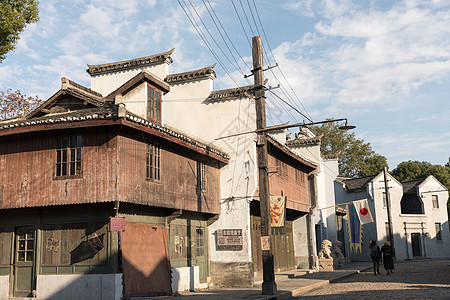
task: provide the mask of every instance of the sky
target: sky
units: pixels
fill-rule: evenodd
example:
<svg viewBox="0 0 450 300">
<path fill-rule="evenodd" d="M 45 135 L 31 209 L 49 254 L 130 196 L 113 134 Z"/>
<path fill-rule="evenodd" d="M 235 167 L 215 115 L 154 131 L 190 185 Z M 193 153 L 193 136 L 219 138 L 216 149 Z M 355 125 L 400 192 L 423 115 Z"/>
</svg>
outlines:
<svg viewBox="0 0 450 300">
<path fill-rule="evenodd" d="M 280 87 L 267 92 L 267 125 L 304 122 L 310 119 L 316 122 L 331 118 L 348 118 L 357 137 L 371 144 L 373 151 L 387 157 L 390 171 L 403 161 L 415 160 L 444 165 L 450 158 L 450 0 L 367 1 L 363 0 L 173 0 L 169 1 L 147 0 L 84 0 L 62 1 L 42 0 L 39 5 L 40 22 L 27 26 L 14 52 L 10 52 L 0 66 L 0 90 L 19 90 L 27 96 L 37 96 L 45 100 L 60 89 L 62 76 L 90 88 L 90 78 L 86 71 L 87 64 L 102 64 L 147 56 L 167 51 L 175 47 L 170 73 L 183 72 L 217 64 L 214 69 L 217 75 L 213 85 L 216 90 L 252 84 L 252 77 L 244 78 L 252 70 L 251 36 L 262 36 L 265 68 L 279 65 L 264 72 L 269 81 L 267 86 Z"/>
</svg>

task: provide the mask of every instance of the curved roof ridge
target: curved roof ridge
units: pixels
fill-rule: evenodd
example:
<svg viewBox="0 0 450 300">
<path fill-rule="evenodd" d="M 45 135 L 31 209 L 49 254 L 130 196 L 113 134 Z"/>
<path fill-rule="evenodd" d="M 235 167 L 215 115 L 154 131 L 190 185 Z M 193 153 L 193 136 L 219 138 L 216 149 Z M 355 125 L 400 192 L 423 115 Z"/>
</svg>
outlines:
<svg viewBox="0 0 450 300">
<path fill-rule="evenodd" d="M 127 60 L 116 62 L 95 65 L 91 65 L 87 64 L 88 68 L 86 71 L 92 76 L 102 74 L 120 71 L 120 70 L 124 70 L 140 68 L 159 62 L 165 62 L 168 58 L 171 64 L 172 60 L 170 56 L 174 51 L 175 47 L 170 50 L 165 52 L 144 57 Z"/>
<path fill-rule="evenodd" d="M 194 70 L 179 73 L 171 74 L 167 75 L 165 79 L 164 80 L 169 83 L 182 82 L 196 80 L 204 78 L 208 78 L 212 79 L 216 78 L 216 74 L 215 74 L 214 70 L 213 70 L 217 63 L 214 63 L 214 64 L 206 67 Z"/>
<path fill-rule="evenodd" d="M 243 98 L 247 98 L 249 96 L 245 94 L 250 94 L 252 97 L 254 93 L 253 88 L 254 90 L 254 85 L 249 85 L 247 86 L 243 86 L 235 88 L 224 89 L 222 90 L 212 91 L 208 97 L 208 100 L 212 102 L 217 101 L 226 100 L 230 100 Z"/>
</svg>

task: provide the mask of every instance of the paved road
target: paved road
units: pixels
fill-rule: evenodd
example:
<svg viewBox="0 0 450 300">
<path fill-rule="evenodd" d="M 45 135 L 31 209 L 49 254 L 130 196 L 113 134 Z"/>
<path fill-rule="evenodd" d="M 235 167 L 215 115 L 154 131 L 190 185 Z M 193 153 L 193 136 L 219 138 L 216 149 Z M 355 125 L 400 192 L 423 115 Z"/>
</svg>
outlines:
<svg viewBox="0 0 450 300">
<path fill-rule="evenodd" d="M 381 275 L 374 276 L 372 270 L 362 272 L 351 276 L 336 283 L 329 284 L 319 289 L 305 293 L 292 299 L 359 299 L 424 299 L 450 299 L 450 260 L 422 260 L 418 261 L 399 262 L 395 266 L 394 274 L 388 275 L 381 265 L 380 267 Z"/>
</svg>

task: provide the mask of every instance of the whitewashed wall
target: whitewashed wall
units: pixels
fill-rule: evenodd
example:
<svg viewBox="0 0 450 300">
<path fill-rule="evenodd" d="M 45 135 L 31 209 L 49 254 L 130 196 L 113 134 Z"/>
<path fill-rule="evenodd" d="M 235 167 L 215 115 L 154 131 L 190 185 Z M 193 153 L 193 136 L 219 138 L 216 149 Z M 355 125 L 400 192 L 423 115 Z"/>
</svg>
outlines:
<svg viewBox="0 0 450 300">
<path fill-rule="evenodd" d="M 143 67 L 134 69 L 127 70 L 105 74 L 91 76 L 91 89 L 102 94 L 105 97 L 142 71 Z M 149 66 L 143 68 L 148 71 L 163 81 L 168 74 L 168 62 L 162 62 L 162 63 Z"/>
</svg>

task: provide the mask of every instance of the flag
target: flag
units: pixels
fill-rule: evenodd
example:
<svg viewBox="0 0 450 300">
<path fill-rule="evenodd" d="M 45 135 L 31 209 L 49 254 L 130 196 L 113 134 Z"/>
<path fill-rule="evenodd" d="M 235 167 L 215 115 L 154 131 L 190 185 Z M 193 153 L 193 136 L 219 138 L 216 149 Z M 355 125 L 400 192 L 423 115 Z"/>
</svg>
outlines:
<svg viewBox="0 0 450 300">
<path fill-rule="evenodd" d="M 271 227 L 284 227 L 285 215 L 285 197 L 281 196 L 270 196 L 270 209 Z"/>
<path fill-rule="evenodd" d="M 353 204 L 358 215 L 359 219 L 362 225 L 363 224 L 371 223 L 374 221 L 373 220 L 369 207 L 367 199 L 363 199 L 363 200 L 354 201 Z"/>
<path fill-rule="evenodd" d="M 362 240 L 362 226 L 358 218 L 358 215 L 353 204 L 347 204 L 348 223 L 348 232 L 349 236 L 350 250 L 354 252 L 361 252 Z"/>
</svg>

